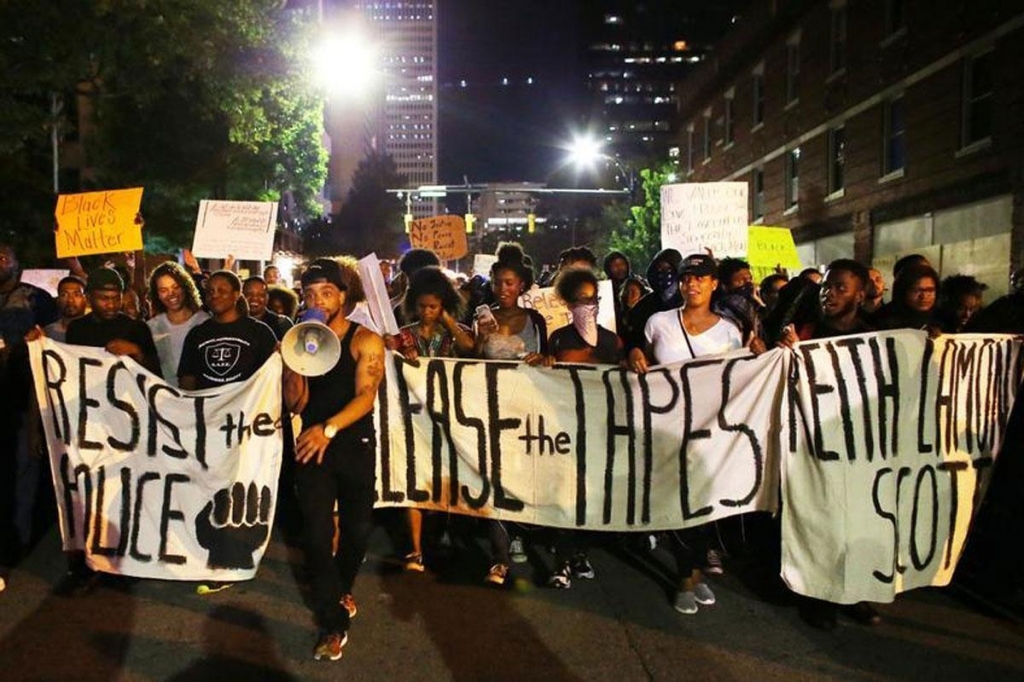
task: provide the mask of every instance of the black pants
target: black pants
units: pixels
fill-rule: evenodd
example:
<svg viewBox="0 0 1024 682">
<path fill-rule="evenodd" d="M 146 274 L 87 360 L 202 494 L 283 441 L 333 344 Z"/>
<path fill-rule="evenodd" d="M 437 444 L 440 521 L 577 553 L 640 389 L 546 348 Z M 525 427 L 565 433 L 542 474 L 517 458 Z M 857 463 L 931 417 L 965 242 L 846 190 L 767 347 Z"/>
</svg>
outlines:
<svg viewBox="0 0 1024 682">
<path fill-rule="evenodd" d="M 690 577 L 693 571 L 699 569 L 703 566 L 710 543 L 710 534 L 711 524 L 704 525 L 680 530 L 667 532 L 670 548 L 676 559 L 680 586 Z"/>
<path fill-rule="evenodd" d="M 339 603 L 344 595 L 352 592 L 354 582 L 365 555 L 369 538 L 373 528 L 372 515 L 375 492 L 375 443 L 372 437 L 354 437 L 341 434 L 330 445 L 320 466 L 313 462 L 298 466 L 295 475 L 298 497 L 304 520 L 304 540 L 305 558 L 311 581 L 313 608 L 319 627 L 332 632 L 346 632 L 350 621 L 348 613 Z M 338 507 L 340 538 L 337 556 L 332 556 L 332 543 L 334 532 L 333 511 L 336 502 Z"/>
</svg>

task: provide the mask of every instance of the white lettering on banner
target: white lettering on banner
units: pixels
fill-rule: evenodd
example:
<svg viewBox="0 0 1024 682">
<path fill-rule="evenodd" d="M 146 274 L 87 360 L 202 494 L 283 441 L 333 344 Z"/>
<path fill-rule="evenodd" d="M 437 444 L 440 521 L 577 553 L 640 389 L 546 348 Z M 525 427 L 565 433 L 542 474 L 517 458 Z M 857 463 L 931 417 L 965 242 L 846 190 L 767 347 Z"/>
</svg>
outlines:
<svg viewBox="0 0 1024 682">
<path fill-rule="evenodd" d="M 567 365 L 544 371 L 519 363 L 435 359 L 415 366 L 393 353 L 378 409 L 380 439 L 378 489 L 379 504 L 438 509 L 549 526 L 605 530 L 678 529 L 749 511 L 776 508 L 777 460 L 771 425 L 781 405 L 781 381 L 788 354 L 777 350 L 757 358 L 745 353 L 660 367 L 642 376 L 611 366 Z"/>
<path fill-rule="evenodd" d="M 897 593 L 917 587 L 948 584 L 964 546 L 971 519 L 984 494 L 1022 376 L 1021 342 L 1013 337 L 960 335 L 928 339 L 923 332 L 899 331 L 799 343 L 786 402 L 782 466 L 783 496 L 783 579 L 798 593 L 838 603 L 891 602 Z"/>
<path fill-rule="evenodd" d="M 249 381 L 188 393 L 171 386 L 129 359 L 111 355 L 101 349 L 64 345 L 45 338 L 29 344 L 35 388 L 47 439 L 64 549 L 83 549 L 91 568 L 140 577 L 187 580 L 239 580 L 253 577 L 268 541 L 274 513 L 282 448 L 281 425 L 281 360 L 276 353 Z"/>
</svg>

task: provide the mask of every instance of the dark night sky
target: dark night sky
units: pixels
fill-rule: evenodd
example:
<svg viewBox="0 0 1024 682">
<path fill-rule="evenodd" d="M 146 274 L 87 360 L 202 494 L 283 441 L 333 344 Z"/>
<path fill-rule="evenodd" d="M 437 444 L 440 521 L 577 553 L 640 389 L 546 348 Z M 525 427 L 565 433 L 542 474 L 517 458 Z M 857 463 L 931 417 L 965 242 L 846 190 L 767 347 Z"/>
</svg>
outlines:
<svg viewBox="0 0 1024 682">
<path fill-rule="evenodd" d="M 565 153 L 557 147 L 577 125 L 579 99 L 585 86 L 577 0 L 538 2 L 534 0 L 440 0 L 438 65 L 440 124 L 440 180 L 448 183 L 462 182 L 464 174 L 474 183 L 507 180 L 545 181 Z M 509 77 L 510 85 L 500 85 L 501 77 Z M 467 80 L 467 88 L 458 87 L 461 79 Z M 525 84 L 528 77 L 534 78 L 534 85 Z"/>
</svg>

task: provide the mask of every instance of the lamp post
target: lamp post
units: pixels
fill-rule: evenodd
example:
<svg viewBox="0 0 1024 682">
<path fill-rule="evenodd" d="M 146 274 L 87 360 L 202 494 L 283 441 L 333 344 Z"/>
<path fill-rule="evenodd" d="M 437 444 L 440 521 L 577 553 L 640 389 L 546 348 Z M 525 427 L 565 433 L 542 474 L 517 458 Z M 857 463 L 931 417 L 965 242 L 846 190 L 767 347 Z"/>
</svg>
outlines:
<svg viewBox="0 0 1024 682">
<path fill-rule="evenodd" d="M 593 168 L 599 160 L 614 164 L 619 173 L 617 177 L 622 177 L 626 182 L 626 186 L 631 196 L 635 187 L 634 174 L 616 157 L 604 152 L 601 142 L 589 135 L 575 136 L 571 144 L 567 146 L 570 161 L 579 169 Z"/>
</svg>

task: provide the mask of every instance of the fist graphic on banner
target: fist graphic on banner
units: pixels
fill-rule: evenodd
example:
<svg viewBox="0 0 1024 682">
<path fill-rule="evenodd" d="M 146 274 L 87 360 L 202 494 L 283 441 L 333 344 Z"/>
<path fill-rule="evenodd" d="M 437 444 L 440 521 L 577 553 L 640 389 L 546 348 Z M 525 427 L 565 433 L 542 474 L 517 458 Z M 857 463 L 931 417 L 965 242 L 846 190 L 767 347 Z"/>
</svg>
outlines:
<svg viewBox="0 0 1024 682">
<path fill-rule="evenodd" d="M 260 491 L 254 482 L 247 487 L 241 482 L 235 482 L 231 487 L 219 490 L 211 501 L 206 504 L 195 519 L 196 536 L 200 545 L 209 550 L 207 567 L 221 569 L 254 569 L 253 552 L 264 544 L 269 536 L 269 519 L 272 506 L 272 493 L 266 485 Z"/>
</svg>

